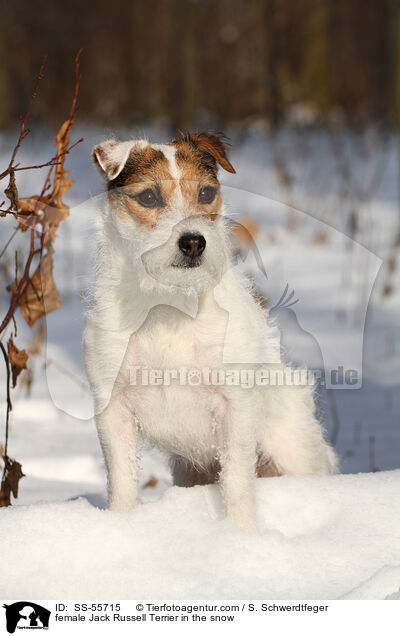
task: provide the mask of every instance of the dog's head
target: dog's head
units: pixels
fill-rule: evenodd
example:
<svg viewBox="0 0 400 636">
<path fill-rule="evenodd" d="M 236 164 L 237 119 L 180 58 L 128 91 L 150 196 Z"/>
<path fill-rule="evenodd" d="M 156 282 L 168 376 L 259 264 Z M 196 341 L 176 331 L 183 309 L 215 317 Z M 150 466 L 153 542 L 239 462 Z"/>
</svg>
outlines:
<svg viewBox="0 0 400 636">
<path fill-rule="evenodd" d="M 199 292 L 213 286 L 219 281 L 226 266 L 228 257 L 223 204 L 217 173 L 218 164 L 229 172 L 235 172 L 227 157 L 225 145 L 220 137 L 208 133 L 185 135 L 167 144 L 151 144 L 144 140 L 126 141 L 109 140 L 95 147 L 93 153 L 94 160 L 107 182 L 109 206 L 112 221 L 123 241 L 124 249 L 130 251 L 135 267 L 142 271 L 141 282 L 144 287 L 149 286 L 149 277 L 160 284 Z"/>
</svg>

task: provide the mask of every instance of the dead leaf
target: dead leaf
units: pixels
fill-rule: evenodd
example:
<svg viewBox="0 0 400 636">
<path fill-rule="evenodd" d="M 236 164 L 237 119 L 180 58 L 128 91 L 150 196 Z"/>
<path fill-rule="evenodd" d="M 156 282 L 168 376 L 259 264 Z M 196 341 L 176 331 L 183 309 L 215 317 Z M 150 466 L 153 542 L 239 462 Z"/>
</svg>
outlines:
<svg viewBox="0 0 400 636">
<path fill-rule="evenodd" d="M 52 257 L 53 250 L 50 250 L 43 259 L 25 288 L 19 299 L 19 303 L 21 313 L 29 326 L 31 327 L 40 317 L 57 309 L 62 305 L 61 297 L 55 285 L 52 272 L 53 268 Z"/>
<path fill-rule="evenodd" d="M 46 204 L 45 200 L 43 199 L 39 202 L 40 197 L 35 195 L 34 196 L 22 198 L 18 199 L 18 211 L 17 216 L 19 223 L 19 229 L 23 232 L 27 231 L 31 226 L 36 213 L 37 217 Z"/>
<path fill-rule="evenodd" d="M 38 207 L 39 211 L 46 205 L 45 200 L 41 200 L 38 204 L 39 196 L 33 195 L 35 196 L 20 198 L 18 201 L 18 208 L 21 213 L 30 214 L 34 213 Z"/>
<path fill-rule="evenodd" d="M 44 233 L 49 235 L 49 240 L 52 242 L 55 238 L 56 232 L 60 224 L 69 214 L 69 208 L 63 204 L 62 207 L 53 207 L 51 205 L 46 206 L 40 219 Z"/>
<path fill-rule="evenodd" d="M 5 464 L 5 473 L 1 483 L 0 496 L 0 507 L 5 507 L 11 505 L 11 492 L 15 498 L 18 497 L 19 480 L 25 476 L 22 470 L 22 465 L 18 462 L 7 457 L 3 457 Z"/>
<path fill-rule="evenodd" d="M 44 334 L 45 331 L 43 321 L 39 326 L 39 327 L 33 342 L 32 343 L 29 348 L 29 354 L 32 355 L 36 355 L 40 353 L 42 349 L 43 340 Z"/>
<path fill-rule="evenodd" d="M 7 344 L 9 361 L 11 365 L 12 373 L 13 388 L 15 388 L 17 379 L 22 370 L 27 369 L 27 361 L 29 357 L 25 349 L 19 350 L 15 345 L 11 336 Z"/>
<path fill-rule="evenodd" d="M 16 210 L 18 209 L 18 192 L 15 179 L 15 172 L 11 170 L 9 177 L 9 183 L 7 187 L 4 191 L 5 194 L 9 200 L 11 205 L 11 209 Z"/>
<path fill-rule="evenodd" d="M 65 156 L 69 145 L 69 137 L 71 126 L 71 120 L 69 119 L 64 122 L 55 136 L 58 154 L 58 164 L 55 168 L 55 173 L 52 193 L 50 194 L 49 202 L 54 202 L 58 208 L 66 207 L 62 201 L 62 196 L 72 185 L 74 182 L 66 177 L 71 172 L 67 172 L 64 167 Z"/>
</svg>

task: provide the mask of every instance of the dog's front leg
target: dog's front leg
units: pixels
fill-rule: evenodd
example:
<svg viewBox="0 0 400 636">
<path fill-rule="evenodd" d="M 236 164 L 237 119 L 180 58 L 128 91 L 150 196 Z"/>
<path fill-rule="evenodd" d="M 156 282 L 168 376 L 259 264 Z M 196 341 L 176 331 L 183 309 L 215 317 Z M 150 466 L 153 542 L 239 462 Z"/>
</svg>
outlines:
<svg viewBox="0 0 400 636">
<path fill-rule="evenodd" d="M 137 502 L 138 490 L 137 430 L 137 425 L 134 417 L 121 396 L 112 396 L 108 405 L 96 418 L 99 437 L 103 452 L 107 471 L 108 499 L 108 509 L 120 511 L 132 509 Z"/>
<path fill-rule="evenodd" d="M 256 412 L 254 400 L 248 399 L 247 395 L 240 391 L 226 396 L 228 404 L 223 427 L 223 449 L 221 457 L 221 481 L 225 502 L 227 518 L 235 525 L 247 531 L 257 531 L 257 525 L 255 495 L 256 430 Z"/>
</svg>

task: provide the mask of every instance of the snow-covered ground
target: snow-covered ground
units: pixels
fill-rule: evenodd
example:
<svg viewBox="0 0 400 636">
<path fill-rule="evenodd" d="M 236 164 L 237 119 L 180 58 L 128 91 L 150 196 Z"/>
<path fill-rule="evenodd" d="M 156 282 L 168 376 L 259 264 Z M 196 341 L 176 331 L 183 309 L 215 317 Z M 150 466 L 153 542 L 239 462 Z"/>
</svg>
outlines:
<svg viewBox="0 0 400 636">
<path fill-rule="evenodd" d="M 288 477 L 257 480 L 257 495 L 261 532 L 249 534 L 233 528 L 222 516 L 220 496 L 217 486 L 197 487 L 192 489 L 170 488 L 158 502 L 145 504 L 128 513 L 114 513 L 96 508 L 83 498 L 73 501 L 17 506 L 2 511 L 0 524 L 2 551 L 0 566 L 0 598 L 175 599 L 337 599 L 341 598 L 384 599 L 389 596 L 400 598 L 400 470 L 366 475 L 298 478 Z"/>
<path fill-rule="evenodd" d="M 55 279 L 63 297 L 63 307 L 47 318 L 47 346 L 31 360 L 33 379 L 29 397 L 23 384 L 12 394 L 14 403 L 8 453 L 22 463 L 25 476 L 20 483 L 20 493 L 13 508 L 0 512 L 0 540 L 8 559 L 0 561 L 8 580 L 0 596 L 40 598 L 79 596 L 93 597 L 250 598 L 254 596 L 276 598 L 383 598 L 397 593 L 400 585 L 399 525 L 398 497 L 400 477 L 400 418 L 399 365 L 400 282 L 398 272 L 393 275 L 394 292 L 385 297 L 382 292 L 387 282 L 385 260 L 398 223 L 396 139 L 380 144 L 373 138 L 364 145 L 346 138 L 345 159 L 351 158 L 353 178 L 350 183 L 341 180 L 329 136 L 319 133 L 283 133 L 278 141 L 294 178 L 292 190 L 282 187 L 273 164 L 272 141 L 259 129 L 242 136 L 233 130 L 231 158 L 238 175 L 221 174 L 232 219 L 250 218 L 260 226 L 256 239 L 269 279 L 261 276 L 252 253 L 240 267 L 253 275 L 272 307 L 276 305 L 287 283 L 298 299 L 293 315 L 278 307 L 275 315 L 282 324 L 289 348 L 306 341 L 306 356 L 321 355 L 328 369 L 342 365 L 362 372 L 362 388 L 321 391 L 320 406 L 328 435 L 335 443 L 344 473 L 383 471 L 367 475 L 324 478 L 262 480 L 257 485 L 262 533 L 254 537 L 233 529 L 219 517 L 218 491 L 213 487 L 198 487 L 190 491 L 173 488 L 167 461 L 158 451 L 144 447 L 142 455 L 141 498 L 147 504 L 130 513 L 117 515 L 102 510 L 105 505 L 105 472 L 93 422 L 91 401 L 82 367 L 80 338 L 89 258 L 94 236 L 95 210 L 85 201 L 101 192 L 102 183 L 90 160 L 91 146 L 115 132 L 88 126 L 75 132 L 86 140 L 67 157 L 76 183 L 66 198 L 71 205 L 71 216 L 64 222 L 55 246 Z M 33 133 L 23 144 L 22 162 L 35 164 L 51 156 L 52 148 Z M 36 193 L 38 173 L 19 173 L 21 195 Z M 0 135 L 0 165 L 6 163 L 13 137 Z M 13 221 L 0 219 L 0 251 L 9 237 Z M 360 221 L 354 241 L 349 238 L 349 217 L 355 209 Z M 166 131 L 155 125 L 145 132 L 154 141 L 165 140 Z M 18 343 L 29 345 L 31 335 L 20 318 Z M 7 250 L 11 264 L 17 240 Z M 101 545 L 102 562 L 94 555 Z M 120 131 L 128 137 L 138 131 Z"/>
</svg>

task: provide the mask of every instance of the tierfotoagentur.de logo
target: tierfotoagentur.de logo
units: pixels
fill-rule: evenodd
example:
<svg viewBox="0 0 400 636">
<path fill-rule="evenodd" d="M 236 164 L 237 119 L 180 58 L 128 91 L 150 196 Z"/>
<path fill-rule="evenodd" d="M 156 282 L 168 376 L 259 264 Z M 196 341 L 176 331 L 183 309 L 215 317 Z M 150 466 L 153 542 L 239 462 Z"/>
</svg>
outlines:
<svg viewBox="0 0 400 636">
<path fill-rule="evenodd" d="M 37 604 L 30 601 L 20 601 L 9 605 L 5 604 L 2 607 L 5 608 L 7 632 L 12 634 L 15 633 L 16 629 L 48 629 L 50 616 L 51 612 L 47 609 Z"/>
</svg>

